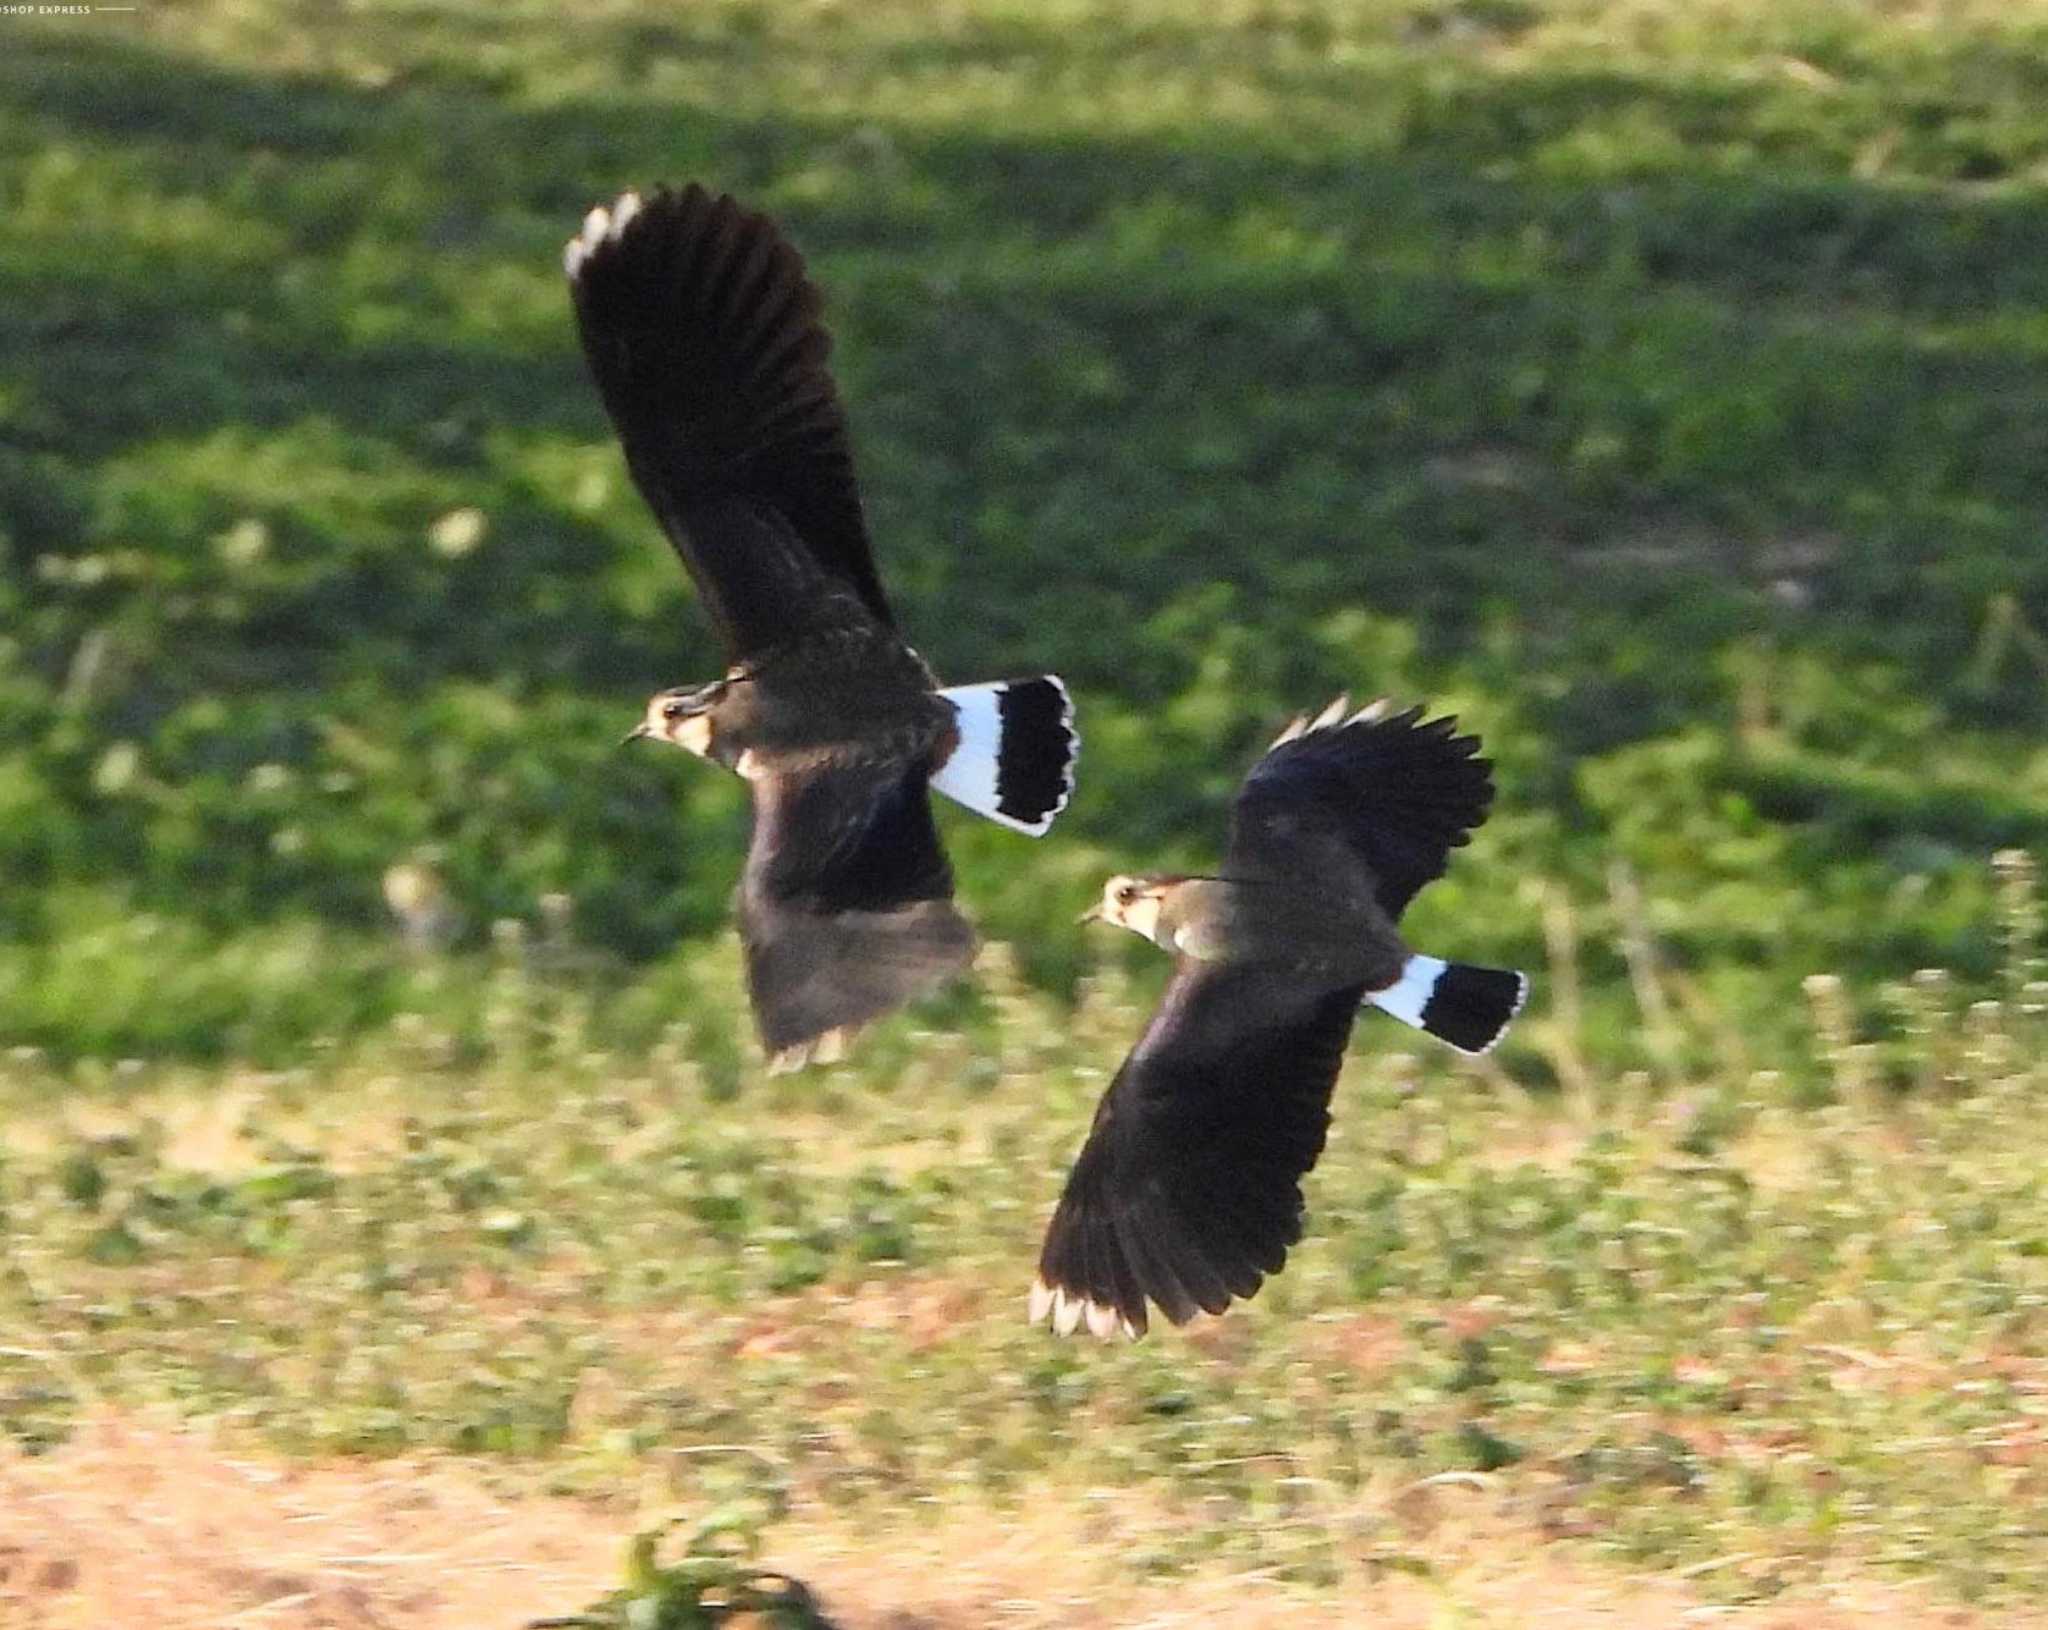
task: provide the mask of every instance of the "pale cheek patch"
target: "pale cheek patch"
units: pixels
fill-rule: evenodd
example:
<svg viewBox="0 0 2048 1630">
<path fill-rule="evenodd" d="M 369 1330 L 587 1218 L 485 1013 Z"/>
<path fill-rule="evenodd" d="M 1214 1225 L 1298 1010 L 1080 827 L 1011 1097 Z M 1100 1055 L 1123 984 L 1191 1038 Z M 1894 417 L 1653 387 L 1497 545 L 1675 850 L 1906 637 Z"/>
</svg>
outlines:
<svg viewBox="0 0 2048 1630">
<path fill-rule="evenodd" d="M 712 721 L 708 715 L 696 714 L 688 717 L 674 728 L 672 739 L 687 750 L 700 756 L 707 756 L 710 750 L 713 731 Z"/>
<path fill-rule="evenodd" d="M 1156 942 L 1162 902 L 1158 895 L 1143 895 L 1123 908 L 1122 919 L 1124 926 L 1143 937 Z"/>
</svg>

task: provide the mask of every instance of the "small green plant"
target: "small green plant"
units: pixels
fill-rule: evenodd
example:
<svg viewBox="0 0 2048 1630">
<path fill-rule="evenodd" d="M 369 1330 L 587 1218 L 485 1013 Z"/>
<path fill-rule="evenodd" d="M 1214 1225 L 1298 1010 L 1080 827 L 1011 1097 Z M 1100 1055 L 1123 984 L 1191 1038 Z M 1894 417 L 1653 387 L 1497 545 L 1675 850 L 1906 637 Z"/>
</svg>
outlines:
<svg viewBox="0 0 2048 1630">
<path fill-rule="evenodd" d="M 530 1630 L 705 1630 L 738 1623 L 750 1630 L 835 1630 L 807 1586 L 792 1577 L 759 1565 L 764 1533 L 787 1507 L 779 1485 L 768 1494 L 730 1499 L 691 1523 L 679 1558 L 662 1561 L 663 1544 L 687 1519 L 636 1534 L 627 1547 L 625 1584 L 583 1613 L 531 1621 Z"/>
</svg>

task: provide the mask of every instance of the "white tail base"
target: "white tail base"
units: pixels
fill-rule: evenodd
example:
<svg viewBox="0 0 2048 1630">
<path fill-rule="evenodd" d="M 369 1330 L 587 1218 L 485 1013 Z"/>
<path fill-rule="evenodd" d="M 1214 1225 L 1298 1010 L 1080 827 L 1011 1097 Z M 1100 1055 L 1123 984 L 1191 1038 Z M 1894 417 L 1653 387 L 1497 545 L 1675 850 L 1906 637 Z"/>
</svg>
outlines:
<svg viewBox="0 0 2048 1630">
<path fill-rule="evenodd" d="M 1071 797 L 1072 773 L 1070 762 L 1067 781 L 1055 804 L 1038 819 L 1028 822 L 1001 811 L 999 783 L 1003 734 L 1002 697 L 1012 684 L 1011 680 L 947 688 L 938 693 L 955 708 L 960 741 L 930 783 L 932 788 L 981 816 L 1027 835 L 1042 836 Z M 1064 687 L 1054 676 L 1043 676 L 1056 686 L 1065 705 L 1061 722 L 1072 732 L 1073 710 Z"/>
<path fill-rule="evenodd" d="M 1391 986 L 1371 994 L 1368 1000 L 1392 1016 L 1417 1029 L 1423 1028 L 1422 1017 L 1438 979 L 1448 966 L 1444 960 L 1415 953 L 1409 957 L 1398 980 Z"/>
</svg>

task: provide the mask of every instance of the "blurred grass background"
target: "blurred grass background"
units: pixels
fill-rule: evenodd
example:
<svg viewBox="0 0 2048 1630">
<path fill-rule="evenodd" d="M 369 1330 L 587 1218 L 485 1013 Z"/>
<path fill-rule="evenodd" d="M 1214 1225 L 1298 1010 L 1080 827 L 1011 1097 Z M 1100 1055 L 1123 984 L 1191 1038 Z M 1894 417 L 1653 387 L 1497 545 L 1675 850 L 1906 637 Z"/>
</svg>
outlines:
<svg viewBox="0 0 2048 1630">
<path fill-rule="evenodd" d="M 668 756 L 610 751 L 644 693 L 716 666 L 702 619 L 633 492 L 576 354 L 556 253 L 587 205 L 631 184 L 703 176 L 786 220 L 827 290 L 882 564 L 910 634 L 951 679 L 1053 667 L 1078 685 L 1087 744 L 1081 796 L 1045 845 L 951 819 L 965 899 L 1056 990 L 1086 962 L 1071 916 L 1107 867 L 1211 857 L 1233 779 L 1279 719 L 1340 689 L 1431 698 L 1485 732 L 1503 791 L 1493 824 L 1418 912 L 1418 938 L 1480 959 L 1540 961 L 1546 888 L 1583 913 L 1588 1045 L 1620 1066 L 1649 1062 L 1623 991 L 1608 873 L 1627 865 L 1672 966 L 1744 1031 L 1781 1031 L 1802 974 L 1993 966 L 1986 854 L 2048 838 L 2048 381 L 2047 14 L 2039 5 L 1647 4 L 1647 0 L 860 4 L 749 0 L 670 6 L 161 4 L 81 23 L 9 20 L 0 66 L 0 596 L 0 1010 L 8 1036 L 64 1054 L 292 1057 L 420 1008 L 472 1026 L 487 925 L 565 895 L 575 942 L 614 961 L 608 1035 L 641 1046 L 691 993 L 694 949 L 722 929 L 745 818 L 737 785 Z M 398 956 L 379 880 L 397 863 L 430 872 L 465 975 Z"/>
<path fill-rule="evenodd" d="M 1746 0 L 713 0 L 687 5 L 149 3 L 135 13 L 0 25 L 0 1314 L 0 1433 L 51 1454 L 96 1410 L 159 1409 L 288 1456 L 458 1454 L 507 1482 L 609 1501 L 652 1482 L 699 1512 L 726 1494 L 697 1448 L 751 1445 L 799 1523 L 844 1522 L 889 1554 L 928 1519 L 1049 1525 L 1001 1612 L 1076 1625 L 1090 1577 L 1277 1589 L 1326 1617 L 1413 1578 L 1461 1625 L 1466 1494 L 1498 1534 L 1667 1573 L 1699 1608 L 1806 1603 L 1871 1570 L 2010 1612 L 2042 1598 L 2048 1359 L 2041 868 L 2048 826 L 2048 5 Z M 1081 794 L 1044 844 L 943 815 L 968 907 L 994 940 L 978 982 L 877 1030 L 849 1069 L 761 1083 L 725 917 L 745 831 L 740 785 L 671 754 L 613 751 L 648 691 L 715 671 L 705 624 L 628 481 L 575 349 L 557 256 L 585 209 L 625 187 L 698 176 L 778 215 L 825 286 L 883 569 L 909 633 L 950 680 L 1052 667 L 1076 684 L 1085 738 Z M 1145 947 L 1088 940 L 1070 921 L 1111 868 L 1212 860 L 1236 777 L 1282 718 L 1341 689 L 1431 699 L 1485 733 L 1502 791 L 1493 820 L 1411 918 L 1420 944 L 1537 970 L 1535 1004 L 1488 1065 L 1413 1058 L 1368 1017 L 1289 1271 L 1225 1322 L 1099 1354 L 1020 1327 L 1021 1290 L 1061 1172 L 1163 969 Z"/>
</svg>

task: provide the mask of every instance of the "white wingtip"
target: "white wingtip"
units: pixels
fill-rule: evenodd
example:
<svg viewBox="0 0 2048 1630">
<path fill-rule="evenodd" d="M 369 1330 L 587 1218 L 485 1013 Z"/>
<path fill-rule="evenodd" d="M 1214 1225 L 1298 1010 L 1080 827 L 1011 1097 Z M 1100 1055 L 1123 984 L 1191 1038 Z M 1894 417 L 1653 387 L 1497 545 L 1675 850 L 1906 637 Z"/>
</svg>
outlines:
<svg viewBox="0 0 2048 1630">
<path fill-rule="evenodd" d="M 1306 714 L 1298 715 L 1287 724 L 1267 748 L 1268 753 L 1312 733 L 1377 716 L 1377 711 L 1384 707 L 1383 701 L 1373 703 L 1353 715 L 1348 692 L 1339 695 L 1312 717 Z"/>
<path fill-rule="evenodd" d="M 1373 724 L 1390 717 L 1397 711 L 1396 704 L 1388 697 L 1379 697 L 1352 711 L 1348 695 L 1342 693 L 1314 715 L 1298 715 L 1285 726 L 1265 750 L 1269 753 L 1311 733 Z"/>
<path fill-rule="evenodd" d="M 615 241 L 642 208 L 642 199 L 636 191 L 627 191 L 608 209 L 604 206 L 594 206 L 585 216 L 578 235 L 567 242 L 562 256 L 565 271 L 572 279 L 579 274 L 585 261 L 608 238 Z"/>
<path fill-rule="evenodd" d="M 1093 1337 L 1106 1341 L 1120 1333 L 1128 1342 L 1137 1340 L 1140 1333 L 1135 1324 L 1113 1307 L 1059 1287 L 1048 1285 L 1042 1277 L 1036 1277 L 1031 1286 L 1027 1301 L 1027 1323 L 1035 1325 L 1045 1320 L 1056 1334 L 1063 1337 L 1074 1334 L 1084 1323 Z"/>
<path fill-rule="evenodd" d="M 768 1061 L 765 1072 L 772 1076 L 797 1072 L 813 1064 L 828 1066 L 843 1062 L 857 1027 L 849 1025 L 830 1028 L 813 1037 L 775 1052 Z"/>
<path fill-rule="evenodd" d="M 1340 693 L 1306 726 L 1309 732 L 1319 731 L 1341 723 L 1350 710 L 1349 693 Z"/>
<path fill-rule="evenodd" d="M 845 1059 L 851 1037 L 851 1027 L 840 1026 L 825 1030 L 817 1040 L 812 1055 L 812 1062 L 826 1066 L 839 1064 Z"/>
</svg>

